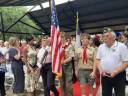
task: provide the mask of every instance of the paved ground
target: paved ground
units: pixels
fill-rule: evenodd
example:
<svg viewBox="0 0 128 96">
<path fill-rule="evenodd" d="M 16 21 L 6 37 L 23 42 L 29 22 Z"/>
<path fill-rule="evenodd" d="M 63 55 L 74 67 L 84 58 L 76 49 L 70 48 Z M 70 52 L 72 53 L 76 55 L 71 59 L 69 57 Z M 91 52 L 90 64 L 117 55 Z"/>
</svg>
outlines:
<svg viewBox="0 0 128 96">
<path fill-rule="evenodd" d="M 10 89 L 12 82 L 12 78 L 10 78 L 10 76 L 12 77 L 12 74 L 9 74 L 5 77 L 9 79 L 6 80 L 7 83 L 6 84 L 5 83 L 6 87 L 7 96 L 14 96 L 14 94 L 12 92 L 11 87 Z M 44 96 L 43 93 L 43 89 L 39 88 L 40 89 L 42 90 L 38 90 L 36 93 L 38 94 L 35 96 Z M 126 88 L 126 96 L 128 96 L 128 85 Z M 24 96 L 27 96 L 26 92 Z M 40 85 L 42 85 L 41 83 Z M 8 77 L 8 76 L 9 76 L 9 77 Z"/>
<path fill-rule="evenodd" d="M 39 91 L 39 89 L 36 93 L 37 95 L 35 96 L 44 96 L 43 93 L 43 91 Z M 7 96 L 14 96 L 14 93 L 13 95 L 11 90 L 8 90 L 7 92 Z M 128 85 L 126 88 L 126 96 L 128 96 Z M 27 96 L 26 92 L 24 95 L 25 96 Z"/>
</svg>

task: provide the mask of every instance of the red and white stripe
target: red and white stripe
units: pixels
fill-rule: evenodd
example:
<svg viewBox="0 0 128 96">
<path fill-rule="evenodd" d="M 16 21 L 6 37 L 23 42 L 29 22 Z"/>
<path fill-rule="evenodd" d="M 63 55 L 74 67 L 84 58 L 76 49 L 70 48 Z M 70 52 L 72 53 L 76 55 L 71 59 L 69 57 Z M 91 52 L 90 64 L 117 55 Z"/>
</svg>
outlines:
<svg viewBox="0 0 128 96">
<path fill-rule="evenodd" d="M 62 52 L 63 54 L 62 49 L 62 45 L 60 35 L 59 26 L 57 26 L 57 29 L 53 24 L 51 27 L 51 37 L 52 41 L 51 46 L 52 44 L 51 48 L 52 46 L 52 71 L 55 73 L 60 73 L 61 71 L 61 62 L 63 58 L 63 56 Z"/>
</svg>

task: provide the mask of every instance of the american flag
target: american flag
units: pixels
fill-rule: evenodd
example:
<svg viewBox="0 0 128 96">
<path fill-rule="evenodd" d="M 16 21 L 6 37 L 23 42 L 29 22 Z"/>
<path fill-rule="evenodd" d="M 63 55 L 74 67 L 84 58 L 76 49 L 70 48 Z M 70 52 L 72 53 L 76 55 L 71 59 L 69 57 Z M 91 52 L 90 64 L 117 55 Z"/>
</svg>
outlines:
<svg viewBox="0 0 128 96">
<path fill-rule="evenodd" d="M 52 46 L 51 45 L 52 49 L 52 71 L 55 73 L 60 73 L 61 71 L 61 61 L 63 57 L 62 52 L 63 54 L 62 49 L 62 45 L 60 35 L 59 25 L 57 15 L 55 4 L 54 0 L 51 0 L 51 16 L 52 14 L 51 19 L 51 32 L 52 44 L 51 42 Z"/>
</svg>

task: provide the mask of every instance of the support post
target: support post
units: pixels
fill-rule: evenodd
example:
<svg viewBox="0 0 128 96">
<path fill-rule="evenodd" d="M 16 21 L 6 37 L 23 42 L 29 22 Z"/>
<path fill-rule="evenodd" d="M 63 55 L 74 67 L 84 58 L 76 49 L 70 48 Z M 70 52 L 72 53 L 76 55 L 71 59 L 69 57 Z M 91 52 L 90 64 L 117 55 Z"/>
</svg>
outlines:
<svg viewBox="0 0 128 96">
<path fill-rule="evenodd" d="M 4 42 L 5 40 L 5 32 L 4 28 L 3 15 L 1 11 L 1 15 L 0 13 L 1 17 L 1 20 L 2 28 L 1 32 L 2 30 L 3 40 Z"/>
</svg>

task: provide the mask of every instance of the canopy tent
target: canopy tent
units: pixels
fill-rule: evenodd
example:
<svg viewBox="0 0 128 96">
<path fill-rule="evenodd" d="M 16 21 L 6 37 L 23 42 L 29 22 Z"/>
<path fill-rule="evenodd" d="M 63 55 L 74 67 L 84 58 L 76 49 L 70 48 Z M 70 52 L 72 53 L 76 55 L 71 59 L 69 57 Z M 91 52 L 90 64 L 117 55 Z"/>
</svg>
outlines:
<svg viewBox="0 0 128 96">
<path fill-rule="evenodd" d="M 77 10 L 79 12 L 80 30 L 83 32 L 91 33 L 95 33 L 102 32 L 102 28 L 108 26 L 106 27 L 111 27 L 113 30 L 118 31 L 123 31 L 126 25 L 128 25 L 128 0 L 73 0 L 63 4 L 57 5 L 57 11 L 59 22 L 60 27 L 61 31 L 70 32 L 74 32 L 76 28 L 75 29 L 76 18 L 76 14 Z M 40 7 L 42 8 L 41 10 L 33 11 L 27 13 L 27 14 L 41 29 L 45 34 L 50 34 L 50 29 L 51 15 L 50 8 L 46 8 Z M 34 6 L 39 5 L 41 6 L 41 3 L 47 2 L 50 0 L 0 0 L 0 6 Z M 13 25 L 17 23 L 18 21 L 13 24 Z M 10 27 L 12 27 L 11 25 Z"/>
<path fill-rule="evenodd" d="M 111 27 L 113 30 L 118 31 L 123 31 L 125 27 L 128 23 L 128 0 L 73 0 L 75 1 L 70 1 L 66 3 L 58 5 L 57 6 L 57 11 L 59 22 L 60 27 L 61 31 L 72 32 L 74 32 L 76 28 L 75 29 L 76 17 L 76 13 L 78 10 L 79 14 L 80 28 L 82 32 L 93 33 L 103 32 L 102 31 L 103 27 Z M 29 12 L 28 15 L 47 33 L 48 32 L 49 34 L 50 30 L 50 24 L 51 20 L 50 19 L 51 17 L 50 8 L 42 8 L 41 10 Z"/>
</svg>

